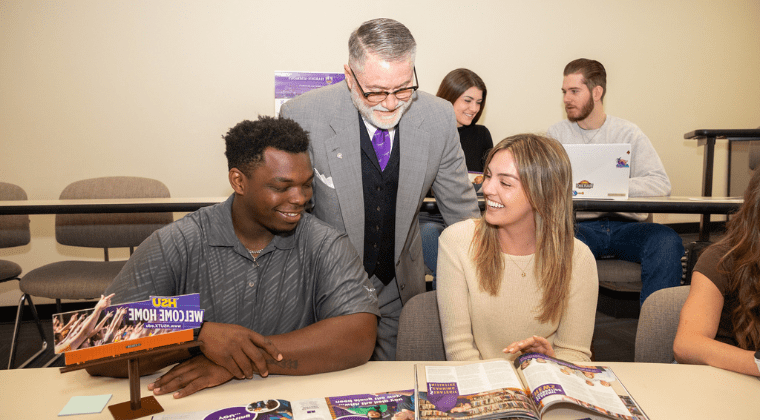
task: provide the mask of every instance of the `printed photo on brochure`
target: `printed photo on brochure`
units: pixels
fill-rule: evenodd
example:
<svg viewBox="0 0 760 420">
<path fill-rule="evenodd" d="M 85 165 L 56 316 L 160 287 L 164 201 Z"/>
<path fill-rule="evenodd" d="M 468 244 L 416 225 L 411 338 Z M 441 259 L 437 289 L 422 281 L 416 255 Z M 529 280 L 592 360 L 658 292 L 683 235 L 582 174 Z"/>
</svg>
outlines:
<svg viewBox="0 0 760 420">
<path fill-rule="evenodd" d="M 192 329 L 200 327 L 204 312 L 200 307 L 200 301 L 198 293 L 180 296 L 162 297 L 157 296 L 145 301 L 111 305 L 113 295 L 102 296 L 93 309 L 53 314 L 53 324 L 55 354 L 65 353 L 67 364 L 77 363 L 142 350 L 189 341 L 193 339 Z"/>
</svg>

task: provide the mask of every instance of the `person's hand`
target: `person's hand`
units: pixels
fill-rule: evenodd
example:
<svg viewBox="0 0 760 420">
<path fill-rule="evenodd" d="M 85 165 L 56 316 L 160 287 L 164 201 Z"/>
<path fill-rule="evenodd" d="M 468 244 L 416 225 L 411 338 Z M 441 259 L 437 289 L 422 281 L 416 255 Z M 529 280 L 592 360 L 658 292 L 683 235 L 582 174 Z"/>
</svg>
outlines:
<svg viewBox="0 0 760 420">
<path fill-rule="evenodd" d="M 115 338 L 114 335 L 117 330 L 120 326 L 122 322 L 124 316 L 126 312 L 126 308 L 120 308 L 116 310 L 113 320 L 106 329 L 103 338 L 103 343 L 109 343 Z"/>
<path fill-rule="evenodd" d="M 76 313 L 72 315 L 67 324 L 62 327 L 61 328 L 61 332 L 64 332 L 66 330 L 70 330 L 72 326 L 75 322 L 77 322 L 79 315 L 79 313 Z"/>
<path fill-rule="evenodd" d="M 143 322 L 140 322 L 131 332 L 129 336 L 129 340 L 136 339 L 148 336 L 151 332 L 150 329 L 146 329 Z"/>
<path fill-rule="evenodd" d="M 123 326 L 116 331 L 114 337 L 113 335 L 112 341 L 115 342 L 124 341 L 126 335 L 129 328 L 129 326 Z"/>
<path fill-rule="evenodd" d="M 190 395 L 203 389 L 213 387 L 227 382 L 234 377 L 227 369 L 214 363 L 204 356 L 200 355 L 183 362 L 175 366 L 165 374 L 152 383 L 148 385 L 148 390 L 153 391 L 154 395 L 160 395 L 172 393 L 174 398 L 181 398 Z"/>
<path fill-rule="evenodd" d="M 63 326 L 61 321 L 59 317 L 58 316 L 54 316 L 52 321 L 53 327 L 54 332 L 60 332 Z"/>
<path fill-rule="evenodd" d="M 269 339 L 247 328 L 238 325 L 209 322 L 204 322 L 197 340 L 201 342 L 201 351 L 213 362 L 223 367 L 236 377 L 240 379 L 244 378 L 251 378 L 255 371 L 263 377 L 268 376 L 267 357 L 271 356 L 275 361 L 281 361 L 283 356 Z"/>
<path fill-rule="evenodd" d="M 102 294 L 100 299 L 94 308 L 96 313 L 110 306 L 111 300 L 111 298 L 116 295 L 113 293 L 105 297 Z"/>
<path fill-rule="evenodd" d="M 532 352 L 544 354 L 550 357 L 555 357 L 555 353 L 550 343 L 543 337 L 533 335 L 532 337 L 512 343 L 503 350 L 503 353 L 513 354 L 519 352 L 528 353 Z"/>
<path fill-rule="evenodd" d="M 115 322 L 120 325 L 122 322 L 125 315 L 126 315 L 127 309 L 126 307 L 122 307 L 118 309 L 117 310 L 115 317 Z"/>
<path fill-rule="evenodd" d="M 131 326 L 131 328 L 128 332 L 127 336 L 124 341 L 128 340 L 132 340 L 140 337 L 140 333 L 142 330 L 142 325 L 141 323 L 134 326 Z"/>
</svg>

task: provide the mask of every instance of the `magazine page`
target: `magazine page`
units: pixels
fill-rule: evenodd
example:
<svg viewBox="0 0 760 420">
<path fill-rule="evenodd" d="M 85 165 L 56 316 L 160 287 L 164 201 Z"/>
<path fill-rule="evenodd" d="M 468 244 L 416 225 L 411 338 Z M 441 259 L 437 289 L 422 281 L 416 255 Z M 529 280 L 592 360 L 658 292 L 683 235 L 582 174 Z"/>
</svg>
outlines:
<svg viewBox="0 0 760 420">
<path fill-rule="evenodd" d="M 383 419 L 394 420 L 414 420 L 414 402 L 413 397 L 414 393 L 412 389 L 407 390 L 369 394 L 360 394 L 325 398 L 329 411 L 330 416 L 323 419 L 330 420 L 336 419 L 351 420 Z M 309 420 L 315 419 L 312 415 Z"/>
<path fill-rule="evenodd" d="M 545 418 L 550 411 L 555 411 L 554 404 L 571 403 L 607 417 L 630 420 L 643 420 L 647 418 L 611 369 L 600 366 L 581 366 L 535 353 L 530 353 L 521 356 L 515 361 L 530 391 L 536 405 Z"/>
<path fill-rule="evenodd" d="M 459 365 L 420 365 L 417 374 L 419 378 L 419 420 L 512 418 L 539 419 L 536 408 L 514 369 L 508 361 L 500 359 Z M 418 372 L 424 368 L 424 373 Z"/>
</svg>

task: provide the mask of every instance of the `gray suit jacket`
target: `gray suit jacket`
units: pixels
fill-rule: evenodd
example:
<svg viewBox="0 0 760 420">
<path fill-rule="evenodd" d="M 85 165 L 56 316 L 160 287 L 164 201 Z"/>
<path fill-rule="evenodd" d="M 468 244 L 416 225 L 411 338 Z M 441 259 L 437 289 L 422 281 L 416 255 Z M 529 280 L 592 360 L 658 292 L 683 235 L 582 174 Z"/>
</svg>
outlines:
<svg viewBox="0 0 760 420">
<path fill-rule="evenodd" d="M 448 225 L 480 214 L 474 189 L 468 178 L 464 155 L 460 145 L 453 108 L 449 102 L 419 91 L 414 97 L 413 102 L 399 123 L 400 139 L 400 167 L 396 211 L 394 255 L 396 267 L 396 277 L 402 302 L 425 291 L 424 268 L 418 219 L 419 210 L 426 193 L 432 186 L 441 214 Z M 335 85 L 314 90 L 287 102 L 281 107 L 281 116 L 293 119 L 309 132 L 311 160 L 315 171 L 313 194 L 313 214 L 342 232 L 346 232 L 362 258 L 364 247 L 364 211 L 361 162 L 360 130 L 363 126 L 356 108 L 351 101 L 350 92 L 344 81 Z"/>
</svg>

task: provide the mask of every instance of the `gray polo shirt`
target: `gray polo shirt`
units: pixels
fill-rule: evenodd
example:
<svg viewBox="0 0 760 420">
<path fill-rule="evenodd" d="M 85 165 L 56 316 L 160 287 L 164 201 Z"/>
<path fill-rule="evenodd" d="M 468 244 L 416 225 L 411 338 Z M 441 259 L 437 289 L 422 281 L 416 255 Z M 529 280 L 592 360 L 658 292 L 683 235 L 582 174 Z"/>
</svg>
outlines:
<svg viewBox="0 0 760 420">
<path fill-rule="evenodd" d="M 204 321 L 238 324 L 264 335 L 287 333 L 331 317 L 363 312 L 379 315 L 376 296 L 357 253 L 347 237 L 306 212 L 294 231 L 275 236 L 255 261 L 235 235 L 231 215 L 234 193 L 225 202 L 201 209 L 155 232 L 141 244 L 107 290 L 107 294 L 116 293 L 112 303 L 146 300 L 151 296 L 166 296 L 199 293 L 201 308 L 205 310 Z"/>
</svg>

